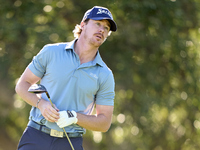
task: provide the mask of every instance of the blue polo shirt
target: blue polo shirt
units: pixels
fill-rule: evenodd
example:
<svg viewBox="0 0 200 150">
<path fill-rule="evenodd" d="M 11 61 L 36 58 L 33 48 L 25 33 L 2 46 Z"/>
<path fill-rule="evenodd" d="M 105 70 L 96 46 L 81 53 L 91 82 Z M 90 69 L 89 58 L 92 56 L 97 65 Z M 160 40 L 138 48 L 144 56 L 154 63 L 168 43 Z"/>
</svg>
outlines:
<svg viewBox="0 0 200 150">
<path fill-rule="evenodd" d="M 80 60 L 78 55 L 74 52 L 74 46 L 75 41 L 65 43 L 51 44 L 44 46 L 42 50 L 35 56 L 31 62 L 28 67 L 35 75 L 41 78 L 40 84 L 45 86 L 50 96 L 52 101 L 60 111 L 65 110 L 73 110 L 79 113 L 86 114 L 86 115 L 91 114 L 94 107 L 95 103 L 99 105 L 105 105 L 114 106 L 114 98 L 115 94 L 114 89 L 115 85 L 112 71 L 109 69 L 103 61 L 98 51 L 94 60 L 86 63 L 80 64 Z M 56 123 L 52 123 L 47 121 L 42 115 L 39 109 L 35 107 L 31 108 L 29 120 L 30 119 L 40 124 L 46 125 L 48 127 L 60 131 L 64 131 L 58 127 Z M 85 129 L 77 125 L 73 124 L 65 128 L 66 132 L 85 132 Z M 45 93 L 43 93 L 42 98 L 48 101 L 48 99 Z"/>
</svg>

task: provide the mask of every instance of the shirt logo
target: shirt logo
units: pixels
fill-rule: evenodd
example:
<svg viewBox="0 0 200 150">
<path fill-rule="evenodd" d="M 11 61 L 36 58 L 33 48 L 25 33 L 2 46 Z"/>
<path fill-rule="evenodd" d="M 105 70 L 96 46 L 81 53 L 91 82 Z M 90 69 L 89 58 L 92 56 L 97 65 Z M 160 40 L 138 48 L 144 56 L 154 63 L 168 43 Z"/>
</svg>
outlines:
<svg viewBox="0 0 200 150">
<path fill-rule="evenodd" d="M 102 9 L 98 9 L 97 15 L 98 14 L 105 14 L 109 16 L 110 16 L 111 19 L 113 19 L 112 14 L 107 10 Z"/>
<path fill-rule="evenodd" d="M 91 76 L 97 79 L 98 79 L 97 75 L 92 73 L 90 73 Z"/>
</svg>

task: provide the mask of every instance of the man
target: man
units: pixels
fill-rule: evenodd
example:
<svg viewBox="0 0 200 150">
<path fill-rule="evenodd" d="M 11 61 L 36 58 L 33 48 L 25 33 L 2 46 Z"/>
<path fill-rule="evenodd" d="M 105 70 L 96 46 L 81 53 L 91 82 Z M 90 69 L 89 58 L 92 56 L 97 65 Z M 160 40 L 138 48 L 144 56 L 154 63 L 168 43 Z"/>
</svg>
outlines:
<svg viewBox="0 0 200 150">
<path fill-rule="evenodd" d="M 82 134 L 84 134 L 86 129 L 96 131 L 105 132 L 110 128 L 114 104 L 114 78 L 111 70 L 106 65 L 101 58 L 98 49 L 103 43 L 112 31 L 116 31 L 117 27 L 109 10 L 104 7 L 96 6 L 86 12 L 80 24 L 75 26 L 74 34 L 76 38 L 74 41 L 65 43 L 51 44 L 44 46 L 42 50 L 35 56 L 20 78 L 16 86 L 16 91 L 28 104 L 32 105 L 28 125 L 22 136 L 18 146 L 18 150 L 30 150 L 71 149 L 70 145 L 63 133 L 63 128 L 66 130 L 75 150 L 83 150 L 82 143 Z M 29 93 L 28 90 L 30 86 L 38 82 L 46 87 L 51 97 L 54 106 L 53 108 L 45 94 L 40 95 Z M 52 136 L 51 131 L 55 131 L 57 133 L 62 133 L 63 137 L 57 137 L 57 134 L 53 135 Z M 92 112 L 95 104 L 96 104 L 96 114 L 92 116 Z"/>
</svg>

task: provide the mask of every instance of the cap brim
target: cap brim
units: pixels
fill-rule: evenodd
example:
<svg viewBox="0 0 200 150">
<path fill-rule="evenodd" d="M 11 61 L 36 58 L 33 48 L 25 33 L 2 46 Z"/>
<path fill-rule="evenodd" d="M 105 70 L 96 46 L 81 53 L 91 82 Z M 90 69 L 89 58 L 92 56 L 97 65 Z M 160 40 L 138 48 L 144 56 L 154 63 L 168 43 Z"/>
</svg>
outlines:
<svg viewBox="0 0 200 150">
<path fill-rule="evenodd" d="M 117 25 L 116 24 L 112 19 L 103 17 L 93 17 L 95 18 L 91 18 L 89 19 L 98 20 L 108 20 L 111 25 L 110 30 L 115 32 L 117 29 Z"/>
</svg>

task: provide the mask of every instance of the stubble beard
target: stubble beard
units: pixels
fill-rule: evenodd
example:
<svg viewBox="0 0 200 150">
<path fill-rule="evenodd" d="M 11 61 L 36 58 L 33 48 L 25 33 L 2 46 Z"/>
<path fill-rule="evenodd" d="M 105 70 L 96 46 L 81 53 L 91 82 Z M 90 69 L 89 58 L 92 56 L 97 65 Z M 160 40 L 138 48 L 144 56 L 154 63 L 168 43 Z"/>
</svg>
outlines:
<svg viewBox="0 0 200 150">
<path fill-rule="evenodd" d="M 84 35 L 84 39 L 86 39 L 88 41 L 89 45 L 90 45 L 96 48 L 100 47 L 104 42 L 105 40 L 103 42 L 100 40 L 94 39 L 96 38 L 94 34 L 92 37 L 88 37 L 85 33 Z"/>
</svg>

